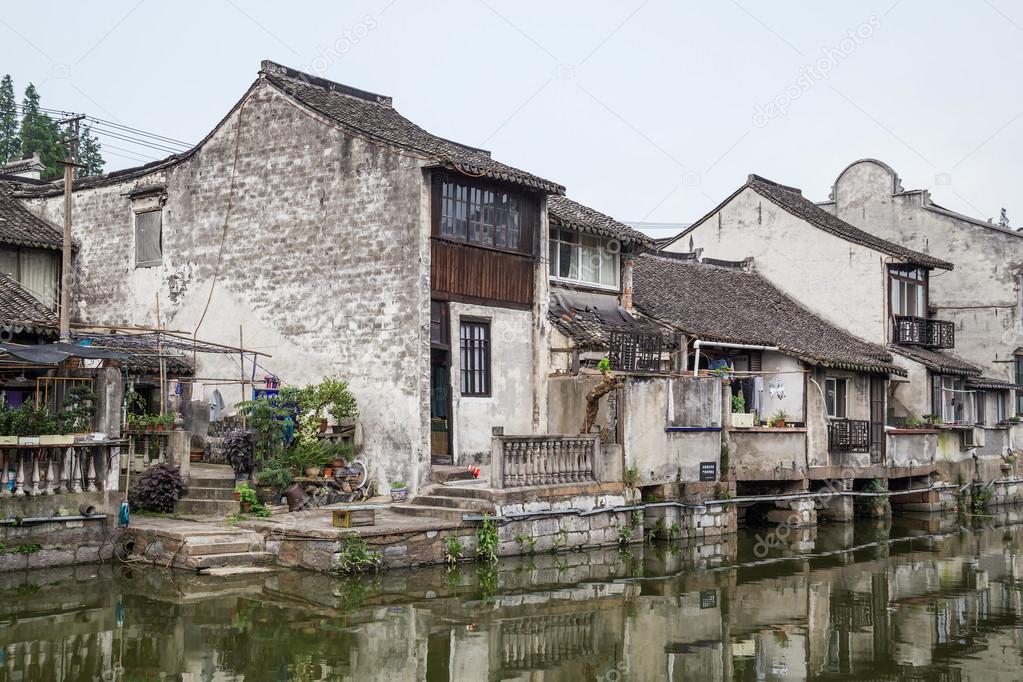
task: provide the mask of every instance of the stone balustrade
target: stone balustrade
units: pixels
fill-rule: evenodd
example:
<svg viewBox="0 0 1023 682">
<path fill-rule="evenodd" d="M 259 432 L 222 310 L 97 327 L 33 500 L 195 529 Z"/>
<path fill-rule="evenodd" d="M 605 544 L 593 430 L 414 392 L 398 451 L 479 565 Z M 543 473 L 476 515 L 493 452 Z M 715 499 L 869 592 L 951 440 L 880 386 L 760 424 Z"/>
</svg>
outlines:
<svg viewBox="0 0 1023 682">
<path fill-rule="evenodd" d="M 72 446 L 14 446 L 3 448 L 0 452 L 0 497 L 17 497 L 89 492 L 116 489 L 116 482 L 112 485 L 107 478 L 107 474 L 112 468 L 112 459 L 119 450 L 119 443 L 115 442 L 76 444 Z"/>
<path fill-rule="evenodd" d="M 554 485 L 592 482 L 596 480 L 595 468 L 600 449 L 599 435 L 589 436 L 495 436 L 493 451 L 492 486 L 499 488 Z"/>
</svg>

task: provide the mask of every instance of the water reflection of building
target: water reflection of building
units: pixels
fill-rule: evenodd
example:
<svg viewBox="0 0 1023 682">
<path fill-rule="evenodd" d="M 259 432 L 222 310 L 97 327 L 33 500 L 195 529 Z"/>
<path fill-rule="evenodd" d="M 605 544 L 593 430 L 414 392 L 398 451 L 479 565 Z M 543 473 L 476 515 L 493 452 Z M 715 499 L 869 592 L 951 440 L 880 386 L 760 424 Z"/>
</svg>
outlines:
<svg viewBox="0 0 1023 682">
<path fill-rule="evenodd" d="M 745 550 L 712 560 L 693 551 L 637 548 L 631 560 L 614 551 L 540 556 L 485 566 L 392 573 L 359 581 L 341 581 L 324 575 L 286 572 L 227 583 L 196 576 L 147 570 L 116 577 L 111 569 L 93 569 L 4 577 L 0 589 L 0 681 L 93 679 L 262 680 L 527 680 L 534 682 L 630 679 L 657 680 L 935 679 L 944 681 L 1017 679 L 1023 641 L 1020 627 L 1023 529 L 929 535 L 924 532 L 861 526 L 818 529 L 814 553 L 730 566 Z"/>
</svg>

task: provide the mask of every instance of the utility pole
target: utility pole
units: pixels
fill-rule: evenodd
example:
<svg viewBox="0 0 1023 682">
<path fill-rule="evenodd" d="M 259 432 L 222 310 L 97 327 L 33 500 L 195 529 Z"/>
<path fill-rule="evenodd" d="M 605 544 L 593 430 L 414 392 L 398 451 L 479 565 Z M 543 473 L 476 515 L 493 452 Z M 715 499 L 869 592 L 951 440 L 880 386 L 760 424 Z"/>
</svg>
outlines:
<svg viewBox="0 0 1023 682">
<path fill-rule="evenodd" d="M 73 132 L 68 139 L 68 158 L 61 162 L 64 168 L 64 222 L 63 229 L 61 285 L 59 309 L 60 341 L 65 342 L 70 341 L 70 293 L 71 271 L 71 253 L 72 247 L 71 226 L 72 188 L 74 178 L 78 175 L 77 169 L 81 166 L 78 161 L 79 122 L 84 119 L 84 115 L 76 115 L 58 121 L 57 124 L 68 124 Z"/>
</svg>

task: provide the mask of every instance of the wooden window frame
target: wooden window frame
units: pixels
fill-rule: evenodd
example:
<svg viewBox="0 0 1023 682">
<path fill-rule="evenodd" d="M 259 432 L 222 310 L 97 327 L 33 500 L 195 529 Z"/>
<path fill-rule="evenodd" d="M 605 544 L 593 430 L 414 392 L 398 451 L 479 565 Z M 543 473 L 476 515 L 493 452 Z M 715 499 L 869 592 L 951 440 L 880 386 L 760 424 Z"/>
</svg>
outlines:
<svg viewBox="0 0 1023 682">
<path fill-rule="evenodd" d="M 848 399 L 849 379 L 844 377 L 826 377 L 824 390 L 825 396 L 825 410 L 829 418 L 834 419 L 848 419 Z M 827 398 L 829 382 L 835 385 L 835 405 L 833 410 L 829 407 Z"/>
<path fill-rule="evenodd" d="M 432 180 L 431 234 L 434 238 L 462 245 L 518 255 L 533 256 L 535 249 L 535 211 L 531 206 L 533 199 L 530 195 L 497 184 L 477 182 L 464 178 L 437 173 Z M 501 216 L 517 215 L 517 226 L 509 219 L 504 223 Z M 513 232 L 518 234 L 518 245 L 513 247 L 509 245 Z M 501 234 L 505 235 L 504 243 L 500 244 L 497 237 Z M 452 187 L 451 195 L 446 192 L 448 185 Z M 448 230 L 448 219 L 451 223 Z"/>
<path fill-rule="evenodd" d="M 459 388 L 461 397 L 492 397 L 492 320 L 485 318 L 462 316 L 459 319 Z M 477 350 L 476 344 L 481 340 L 467 337 L 464 331 L 468 328 L 484 329 L 482 341 L 483 347 L 479 350 L 479 354 L 482 358 L 482 366 L 476 366 Z M 477 385 L 477 376 L 485 386 L 481 387 Z"/>
<path fill-rule="evenodd" d="M 163 264 L 163 206 L 137 210 L 133 210 L 132 214 L 133 228 L 133 241 L 135 254 L 134 263 L 134 268 L 145 268 L 158 267 Z M 139 228 L 138 221 L 140 216 L 152 213 L 159 213 L 160 217 L 158 245 L 160 258 L 144 261 L 138 261 L 139 250 L 138 232 Z"/>
<path fill-rule="evenodd" d="M 929 313 L 929 272 L 926 268 L 903 265 L 889 265 L 888 270 L 888 310 L 890 316 L 902 316 L 928 318 Z M 894 304 L 895 288 L 898 283 L 920 286 L 922 290 L 922 314 L 907 314 L 896 310 Z M 914 272 L 919 273 L 919 278 L 906 274 Z"/>
<path fill-rule="evenodd" d="M 620 291 L 622 275 L 621 270 L 621 253 L 612 253 L 606 246 L 615 240 L 593 235 L 589 235 L 573 230 L 552 225 L 549 229 L 548 240 L 549 249 L 548 253 L 549 265 L 548 270 L 549 278 L 554 281 L 609 291 Z M 606 284 L 596 281 L 582 279 L 583 239 L 592 239 L 596 241 L 598 250 L 601 254 L 606 252 L 612 254 L 614 266 L 614 284 Z M 564 276 L 560 274 L 560 258 L 561 248 L 563 244 L 568 246 L 574 251 L 578 277 Z M 575 235 L 576 239 L 575 243 L 562 239 L 563 234 Z M 597 276 L 599 281 L 602 266 L 598 263 Z"/>
</svg>

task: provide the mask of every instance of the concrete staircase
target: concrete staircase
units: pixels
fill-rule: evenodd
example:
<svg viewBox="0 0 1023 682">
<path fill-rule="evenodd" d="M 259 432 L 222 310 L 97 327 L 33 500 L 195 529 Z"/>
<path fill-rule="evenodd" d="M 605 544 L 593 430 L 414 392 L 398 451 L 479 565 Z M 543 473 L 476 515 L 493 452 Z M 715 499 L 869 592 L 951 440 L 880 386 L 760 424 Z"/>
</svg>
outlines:
<svg viewBox="0 0 1023 682">
<path fill-rule="evenodd" d="M 193 464 L 189 473 L 189 492 L 185 497 L 178 501 L 175 512 L 179 516 L 211 518 L 209 517 L 223 518 L 240 510 L 239 503 L 232 498 L 236 483 L 234 473 L 230 466 L 223 465 Z"/>
<path fill-rule="evenodd" d="M 493 499 L 493 492 L 483 482 L 475 483 L 453 481 L 449 483 L 428 486 L 410 502 L 392 505 L 390 509 L 395 512 L 410 516 L 439 518 L 451 521 L 461 522 L 465 514 L 495 514 L 496 509 Z"/>
<path fill-rule="evenodd" d="M 130 547 L 129 553 L 153 564 L 196 571 L 222 577 L 234 574 L 251 574 L 273 562 L 274 555 L 266 551 L 264 537 L 260 532 L 206 523 L 175 519 L 141 517 L 133 520 L 127 532 L 126 546 Z"/>
</svg>

